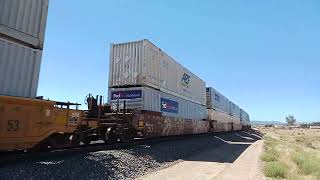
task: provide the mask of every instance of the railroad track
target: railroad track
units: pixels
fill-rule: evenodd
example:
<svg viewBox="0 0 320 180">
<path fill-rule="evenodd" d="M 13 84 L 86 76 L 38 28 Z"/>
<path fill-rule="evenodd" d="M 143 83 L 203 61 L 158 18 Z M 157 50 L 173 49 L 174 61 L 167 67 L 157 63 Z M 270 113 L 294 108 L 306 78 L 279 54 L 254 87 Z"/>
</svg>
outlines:
<svg viewBox="0 0 320 180">
<path fill-rule="evenodd" d="M 51 150 L 47 152 L 25 152 L 21 151 L 9 152 L 0 153 L 0 167 L 6 166 L 12 164 L 29 161 L 43 161 L 58 157 L 66 157 L 74 155 L 81 153 L 85 153 L 106 150 L 116 150 L 128 148 L 133 147 L 139 145 L 149 144 L 153 144 L 162 142 L 175 141 L 184 139 L 188 138 L 192 138 L 211 135 L 217 134 L 219 133 L 213 133 L 209 134 L 204 134 L 188 135 L 178 136 L 162 137 L 146 139 L 136 139 L 132 142 L 108 144 L 101 143 L 86 145 L 82 145 L 75 147 Z"/>
</svg>

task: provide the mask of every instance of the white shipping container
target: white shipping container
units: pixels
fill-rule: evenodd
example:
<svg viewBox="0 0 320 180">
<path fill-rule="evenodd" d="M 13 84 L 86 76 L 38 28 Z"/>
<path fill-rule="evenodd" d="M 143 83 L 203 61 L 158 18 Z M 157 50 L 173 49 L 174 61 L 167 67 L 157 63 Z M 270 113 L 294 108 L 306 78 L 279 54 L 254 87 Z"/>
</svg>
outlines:
<svg viewBox="0 0 320 180">
<path fill-rule="evenodd" d="M 242 130 L 242 124 L 240 123 L 234 123 L 233 126 L 233 130 L 237 131 Z"/>
<path fill-rule="evenodd" d="M 230 107 L 230 113 L 231 115 L 236 117 L 239 118 L 240 118 L 240 107 L 231 101 L 229 101 Z"/>
<path fill-rule="evenodd" d="M 241 122 L 239 117 L 231 116 L 230 115 L 231 121 L 232 123 L 237 124 L 241 124 Z"/>
<path fill-rule="evenodd" d="M 249 124 L 249 122 L 247 121 L 241 121 L 241 125 L 244 126 L 250 125 Z"/>
<path fill-rule="evenodd" d="M 141 86 L 147 86 L 152 87 L 166 93 L 200 104 L 205 105 L 205 82 L 177 62 L 160 49 L 147 40 L 140 40 L 142 41 L 128 42 L 129 43 L 112 44 L 110 52 L 109 77 L 109 87 Z"/>
<path fill-rule="evenodd" d="M 48 9 L 48 0 L 0 0 L 0 34 L 2 34 L 15 39 L 23 42 L 32 46 L 32 47 L 41 49 L 43 48 L 45 29 L 47 17 Z"/>
<path fill-rule="evenodd" d="M 230 109 L 229 100 L 219 92 L 213 88 L 211 87 L 207 87 L 206 90 L 206 102 L 207 108 L 210 108 L 217 109 L 224 112 L 229 114 L 230 113 Z"/>
<path fill-rule="evenodd" d="M 208 113 L 208 119 L 211 120 L 215 121 L 219 123 L 230 123 L 231 121 L 231 116 L 228 114 L 224 112 L 218 110 L 212 109 L 207 109 Z"/>
<path fill-rule="evenodd" d="M 127 109 L 135 109 L 152 111 L 157 112 L 161 112 L 163 116 L 170 117 L 174 117 L 199 120 L 207 118 L 207 111 L 205 106 L 186 100 L 168 94 L 149 87 L 131 87 L 129 88 L 110 88 L 109 91 L 108 101 L 115 110 L 119 101 L 119 106 L 122 108 L 125 100 Z"/>
<path fill-rule="evenodd" d="M 250 120 L 249 114 L 247 112 L 242 109 L 240 109 L 240 117 L 241 121 L 245 121 L 249 122 Z"/>
<path fill-rule="evenodd" d="M 42 51 L 29 48 L 11 42 L 0 38 L 0 95 L 8 95 L 13 96 L 28 97 L 32 98 L 36 97 L 39 75 L 41 59 Z"/>
</svg>

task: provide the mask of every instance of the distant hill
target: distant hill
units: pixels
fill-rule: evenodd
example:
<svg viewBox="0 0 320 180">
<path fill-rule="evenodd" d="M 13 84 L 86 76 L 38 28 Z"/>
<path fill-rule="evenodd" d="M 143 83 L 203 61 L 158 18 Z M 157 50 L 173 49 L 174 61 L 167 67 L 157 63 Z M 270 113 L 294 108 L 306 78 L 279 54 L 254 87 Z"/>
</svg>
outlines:
<svg viewBox="0 0 320 180">
<path fill-rule="evenodd" d="M 251 124 L 254 125 L 285 125 L 285 123 L 277 121 L 251 121 Z"/>
</svg>

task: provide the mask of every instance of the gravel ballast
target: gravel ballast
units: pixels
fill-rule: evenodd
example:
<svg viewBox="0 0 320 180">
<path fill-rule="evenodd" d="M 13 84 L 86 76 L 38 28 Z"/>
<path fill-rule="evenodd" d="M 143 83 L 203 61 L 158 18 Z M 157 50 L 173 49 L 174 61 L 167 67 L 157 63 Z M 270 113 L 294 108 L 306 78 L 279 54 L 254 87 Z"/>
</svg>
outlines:
<svg viewBox="0 0 320 180">
<path fill-rule="evenodd" d="M 66 157 L 57 157 L 43 161 L 27 161 L 5 166 L 0 168 L 0 179 L 129 179 L 136 178 L 154 171 L 171 166 L 181 161 L 185 158 L 196 153 L 213 148 L 217 148 L 224 143 L 211 134 L 192 137 L 171 141 L 141 145 L 126 149 L 116 150 L 109 150 L 84 153 L 79 153 Z M 231 139 L 237 137 L 231 133 L 217 135 L 217 136 Z"/>
</svg>

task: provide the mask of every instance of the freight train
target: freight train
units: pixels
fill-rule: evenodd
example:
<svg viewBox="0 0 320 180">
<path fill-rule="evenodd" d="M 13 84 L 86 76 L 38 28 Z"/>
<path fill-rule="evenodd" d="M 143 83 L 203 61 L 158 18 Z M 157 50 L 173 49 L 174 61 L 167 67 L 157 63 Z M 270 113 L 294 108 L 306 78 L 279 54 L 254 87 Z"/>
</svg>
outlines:
<svg viewBox="0 0 320 180">
<path fill-rule="evenodd" d="M 79 103 L 59 102 L 40 99 L 8 96 L 0 95 L 0 151 L 17 150 L 21 149 L 28 150 L 40 150 L 50 148 L 68 147 L 77 146 L 82 143 L 87 144 L 96 140 L 102 140 L 106 143 L 125 142 L 132 141 L 136 138 L 148 138 L 218 132 L 246 130 L 250 128 L 250 119 L 248 113 L 220 93 L 212 87 L 206 87 L 206 83 L 149 41 L 143 40 L 127 43 L 112 44 L 110 54 L 108 99 L 106 104 L 103 97 L 88 95 L 85 100 L 89 110 L 78 110 Z"/>
<path fill-rule="evenodd" d="M 44 100 L 40 98 L 36 98 L 48 8 L 48 0 L 42 0 L 34 1 L 4 0 L 0 2 L 1 7 L 6 7 L 6 11 L 1 11 L 0 16 L 5 17 L 0 25 L 0 151 L 17 150 L 39 150 L 53 148 L 77 146 L 82 143 L 88 144 L 92 141 L 101 139 L 108 143 L 131 141 L 137 137 L 147 138 L 178 135 L 233 131 L 250 128 L 250 122 L 249 115 L 242 109 L 213 88 L 206 87 L 206 83 L 149 41 L 143 40 L 126 43 L 111 44 L 110 54 L 108 99 L 106 104 L 101 96 L 94 97 L 90 95 L 86 97 L 87 110 L 78 110 L 79 104 L 75 103 Z M 24 17 L 30 16 L 30 20 L 27 24 Z"/>
</svg>

